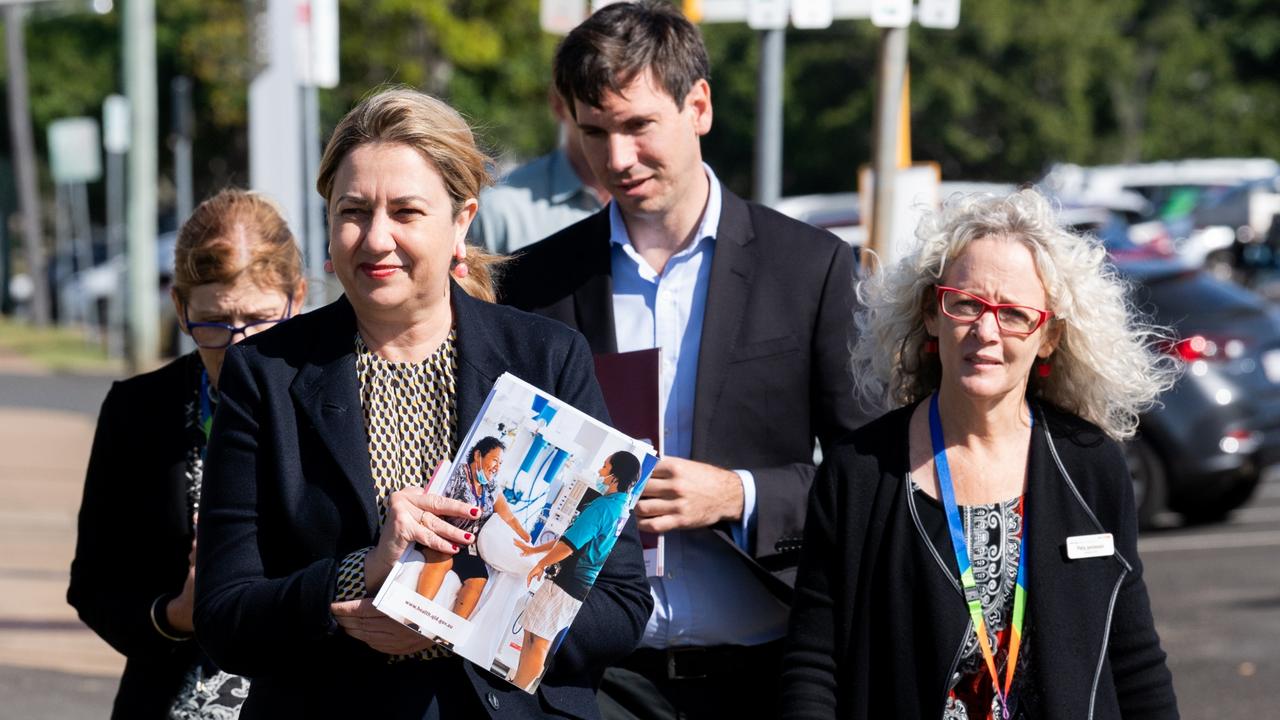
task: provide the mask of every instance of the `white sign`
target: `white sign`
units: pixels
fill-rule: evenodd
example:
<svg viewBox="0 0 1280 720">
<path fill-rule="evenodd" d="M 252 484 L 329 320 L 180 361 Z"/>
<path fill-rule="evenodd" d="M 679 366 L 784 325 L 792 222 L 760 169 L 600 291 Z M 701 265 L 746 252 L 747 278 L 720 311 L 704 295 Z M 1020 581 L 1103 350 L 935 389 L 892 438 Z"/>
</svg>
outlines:
<svg viewBox="0 0 1280 720">
<path fill-rule="evenodd" d="M 700 22 L 705 23 L 743 22 L 748 19 L 750 4 L 756 0 L 700 0 L 699 6 L 701 13 Z M 832 19 L 864 19 L 870 17 L 872 4 L 877 0 L 825 0 L 831 7 Z M 802 0 L 791 0 L 791 11 L 793 22 L 795 22 L 795 5 L 804 4 Z"/>
<path fill-rule="evenodd" d="M 130 142 L 129 103 L 124 96 L 117 94 L 111 94 L 104 100 L 103 109 L 103 144 L 106 152 L 116 154 L 123 154 L 128 152 Z"/>
<path fill-rule="evenodd" d="M 832 0 L 792 0 L 791 13 L 791 22 L 794 27 L 800 29 L 823 29 L 829 27 L 834 19 L 834 12 Z"/>
<path fill-rule="evenodd" d="M 748 0 L 746 21 L 749 27 L 756 30 L 768 30 L 785 29 L 788 22 L 788 0 Z"/>
<path fill-rule="evenodd" d="M 541 0 L 539 12 L 540 27 L 546 32 L 556 34 L 566 34 L 587 18 L 587 0 Z"/>
<path fill-rule="evenodd" d="M 52 121 L 47 128 L 51 172 L 56 183 L 85 183 L 97 181 L 102 176 L 101 148 L 98 121 L 91 117 L 74 117 Z"/>
<path fill-rule="evenodd" d="M 919 0 L 918 11 L 918 21 L 921 26 L 938 29 L 954 29 L 958 26 L 960 14 L 960 0 Z"/>
<path fill-rule="evenodd" d="M 911 23 L 913 9 L 911 0 L 873 0 L 870 15 L 872 24 L 878 27 L 887 28 L 905 28 Z"/>
<path fill-rule="evenodd" d="M 339 80 L 339 50 L 338 7 L 337 0 L 296 0 L 294 22 L 294 42 L 295 60 L 298 73 L 298 80 L 301 85 L 328 88 L 336 87 Z"/>
</svg>

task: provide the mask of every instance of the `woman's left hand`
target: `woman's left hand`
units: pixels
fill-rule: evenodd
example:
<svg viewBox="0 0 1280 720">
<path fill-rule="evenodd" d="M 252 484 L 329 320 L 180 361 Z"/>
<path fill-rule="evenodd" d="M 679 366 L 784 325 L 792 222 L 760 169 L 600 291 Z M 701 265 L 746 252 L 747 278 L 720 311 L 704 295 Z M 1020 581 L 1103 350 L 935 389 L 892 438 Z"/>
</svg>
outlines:
<svg viewBox="0 0 1280 720">
<path fill-rule="evenodd" d="M 434 646 L 435 642 L 422 636 L 374 608 L 372 599 L 365 599 L 336 602 L 331 604 L 331 611 L 343 631 L 351 637 L 364 643 L 376 651 L 392 655 L 403 655 L 416 653 Z"/>
</svg>

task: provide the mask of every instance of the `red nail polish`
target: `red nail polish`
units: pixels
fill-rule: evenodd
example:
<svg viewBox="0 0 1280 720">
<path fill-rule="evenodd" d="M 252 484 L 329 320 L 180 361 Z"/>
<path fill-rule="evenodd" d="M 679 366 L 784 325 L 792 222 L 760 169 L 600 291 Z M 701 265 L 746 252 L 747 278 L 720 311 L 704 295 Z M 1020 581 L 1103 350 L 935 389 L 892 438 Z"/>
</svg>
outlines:
<svg viewBox="0 0 1280 720">
<path fill-rule="evenodd" d="M 474 517 L 478 517 L 479 513 L 479 508 L 472 508 L 470 511 L 471 516 Z"/>
<path fill-rule="evenodd" d="M 458 551 L 459 549 L 460 548 L 456 545 L 451 545 L 451 546 L 454 551 Z"/>
<path fill-rule="evenodd" d="M 465 533 L 465 536 L 464 536 L 466 540 L 471 540 L 472 538 L 472 534 L 470 533 Z"/>
</svg>

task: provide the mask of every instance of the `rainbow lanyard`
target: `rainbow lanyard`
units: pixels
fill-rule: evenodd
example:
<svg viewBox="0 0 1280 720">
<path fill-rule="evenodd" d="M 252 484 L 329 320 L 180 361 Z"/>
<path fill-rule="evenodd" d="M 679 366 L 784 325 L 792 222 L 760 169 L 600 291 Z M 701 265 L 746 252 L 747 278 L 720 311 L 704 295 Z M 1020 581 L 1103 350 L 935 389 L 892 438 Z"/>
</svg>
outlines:
<svg viewBox="0 0 1280 720">
<path fill-rule="evenodd" d="M 209 378 L 206 370 L 201 371 L 199 398 L 199 426 L 207 443 L 211 430 L 213 414 L 211 395 L 212 390 Z M 204 451 L 202 448 L 202 457 Z"/>
<path fill-rule="evenodd" d="M 1003 692 L 1001 690 L 994 655 L 985 626 L 980 592 L 976 586 L 963 525 L 955 498 L 952 480 L 946 456 L 946 449 L 938 405 L 938 394 L 934 393 L 930 403 L 930 425 L 935 467 L 941 499 L 947 516 L 951 540 L 956 557 L 965 598 L 977 637 L 999 701 L 1004 720 L 1010 717 L 1008 700 L 1021 643 L 1027 592 L 1026 587 L 1026 521 L 1023 505 L 1024 496 L 1019 498 L 1019 512 L 1023 517 L 1022 540 L 1015 589 L 1010 641 Z"/>
</svg>

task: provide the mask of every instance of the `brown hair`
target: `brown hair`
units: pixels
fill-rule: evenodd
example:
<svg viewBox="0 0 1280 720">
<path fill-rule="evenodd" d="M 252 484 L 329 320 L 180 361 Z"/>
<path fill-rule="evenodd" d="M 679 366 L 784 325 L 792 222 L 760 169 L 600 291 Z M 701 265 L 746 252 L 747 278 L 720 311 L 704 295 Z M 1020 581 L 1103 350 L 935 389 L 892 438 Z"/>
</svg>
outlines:
<svg viewBox="0 0 1280 720">
<path fill-rule="evenodd" d="M 343 159 L 357 147 L 377 143 L 403 144 L 419 152 L 440 174 L 451 199 L 455 217 L 468 199 L 479 197 L 481 188 L 493 182 L 487 169 L 490 159 L 477 146 L 471 129 L 459 113 L 440 99 L 408 88 L 394 88 L 375 93 L 364 99 L 338 123 L 326 147 L 320 164 L 316 188 L 330 205 L 337 170 Z M 491 302 L 496 300 L 495 283 L 498 266 L 506 260 L 468 244 L 466 258 L 469 274 L 457 282 L 469 295 Z"/>
<path fill-rule="evenodd" d="M 685 98 L 698 80 L 710 80 L 710 61 L 700 33 L 671 3 L 660 0 L 610 4 L 600 9 L 571 31 L 560 44 L 554 58 L 554 80 L 557 90 L 564 98 L 571 114 L 576 115 L 574 100 L 580 100 L 593 107 L 599 107 L 605 92 L 621 95 L 623 89 L 646 70 L 650 70 L 656 83 L 665 90 L 679 108 L 683 108 Z"/>
<path fill-rule="evenodd" d="M 303 285 L 302 259 L 298 244 L 276 204 L 261 194 L 229 187 L 200 203 L 179 231 L 175 247 L 175 270 L 173 286 L 178 298 L 185 304 L 193 287 L 210 283 L 233 284 L 245 277 L 263 289 L 277 289 L 292 298 Z"/>
</svg>

